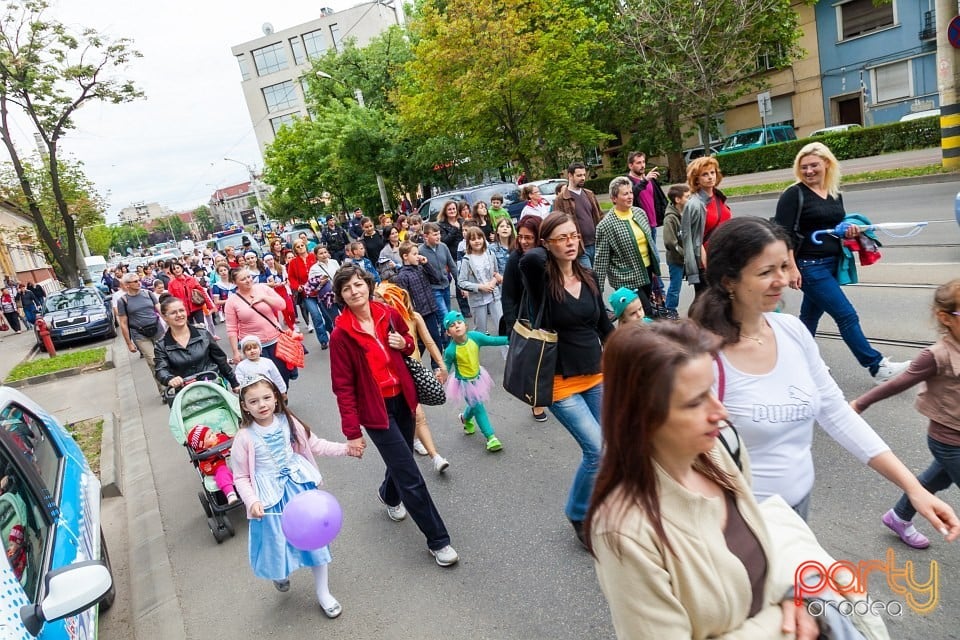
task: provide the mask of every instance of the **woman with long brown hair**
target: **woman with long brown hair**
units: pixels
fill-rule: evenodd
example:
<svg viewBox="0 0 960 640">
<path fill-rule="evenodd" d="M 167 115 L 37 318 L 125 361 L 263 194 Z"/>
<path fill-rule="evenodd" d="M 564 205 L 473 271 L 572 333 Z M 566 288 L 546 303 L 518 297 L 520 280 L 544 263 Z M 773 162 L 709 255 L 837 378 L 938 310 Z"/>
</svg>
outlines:
<svg viewBox="0 0 960 640">
<path fill-rule="evenodd" d="M 602 416 L 605 451 L 585 526 L 600 585 L 608 601 L 618 638 L 736 638 L 818 637 L 817 623 L 804 607 L 797 607 L 775 573 L 774 550 L 758 504 L 732 458 L 716 443 L 727 414 L 711 388 L 714 383 L 713 360 L 722 341 L 686 319 L 679 322 L 629 326 L 618 329 L 606 345 L 603 361 L 606 385 Z"/>
<path fill-rule="evenodd" d="M 540 246 L 525 252 L 518 265 L 528 294 L 533 318 L 543 309 L 543 328 L 556 331 L 558 353 L 550 411 L 571 434 L 582 450 L 582 457 L 569 492 L 565 512 L 581 543 L 585 545 L 582 528 L 600 459 L 601 448 L 600 405 L 604 378 L 600 368 L 602 344 L 614 329 L 607 315 L 597 276 L 578 260 L 584 249 L 575 219 L 567 213 L 555 212 L 547 216 L 540 225 Z"/>
</svg>

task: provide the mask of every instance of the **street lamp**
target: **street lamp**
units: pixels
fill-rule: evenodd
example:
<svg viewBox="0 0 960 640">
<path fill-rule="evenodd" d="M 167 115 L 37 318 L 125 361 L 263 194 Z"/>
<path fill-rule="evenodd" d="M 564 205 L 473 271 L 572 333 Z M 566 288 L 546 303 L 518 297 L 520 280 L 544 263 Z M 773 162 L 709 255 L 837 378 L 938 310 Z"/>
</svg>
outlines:
<svg viewBox="0 0 960 640">
<path fill-rule="evenodd" d="M 384 181 L 381 175 L 377 171 L 376 176 L 377 184 L 382 205 L 384 212 L 392 212 Z M 347 85 L 340 80 L 323 71 L 319 70 L 315 72 L 316 76 L 322 79 L 332 80 L 348 88 Z M 365 109 L 365 101 L 361 89 L 354 87 L 353 92 L 359 107 Z"/>
<path fill-rule="evenodd" d="M 251 185 L 254 191 L 257 204 L 256 209 L 256 217 L 261 230 L 265 232 L 265 221 L 263 211 L 263 207 L 260 190 L 257 181 L 256 175 L 253 168 L 245 163 L 237 160 L 225 157 L 224 160 L 236 163 L 245 167 L 248 171 L 250 179 Z"/>
</svg>

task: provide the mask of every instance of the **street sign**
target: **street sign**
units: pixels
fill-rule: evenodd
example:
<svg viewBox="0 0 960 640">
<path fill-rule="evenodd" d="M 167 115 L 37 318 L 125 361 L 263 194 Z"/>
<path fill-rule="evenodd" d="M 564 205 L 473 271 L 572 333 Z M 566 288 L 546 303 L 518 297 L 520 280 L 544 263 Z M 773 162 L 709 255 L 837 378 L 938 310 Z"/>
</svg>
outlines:
<svg viewBox="0 0 960 640">
<path fill-rule="evenodd" d="M 758 93 L 757 97 L 758 107 L 762 119 L 772 115 L 772 101 L 770 92 Z"/>
<path fill-rule="evenodd" d="M 949 43 L 955 48 L 960 48 L 960 16 L 955 16 L 949 23 L 947 34 Z"/>
</svg>

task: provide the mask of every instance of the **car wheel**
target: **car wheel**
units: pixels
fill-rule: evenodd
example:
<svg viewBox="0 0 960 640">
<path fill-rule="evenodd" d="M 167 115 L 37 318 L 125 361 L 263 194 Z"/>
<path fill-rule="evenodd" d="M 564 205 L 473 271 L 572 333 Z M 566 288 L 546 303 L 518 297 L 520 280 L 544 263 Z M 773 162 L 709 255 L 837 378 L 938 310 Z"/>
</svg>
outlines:
<svg viewBox="0 0 960 640">
<path fill-rule="evenodd" d="M 103 596 L 99 603 L 99 610 L 101 613 L 110 609 L 114 603 L 116 595 L 116 583 L 112 582 L 111 586 L 107 593 Z M 113 575 L 112 566 L 110 562 L 109 555 L 102 529 L 101 530 L 101 557 L 110 572 L 112 579 Z"/>
<path fill-rule="evenodd" d="M 116 326 L 113 326 L 107 336 L 109 338 L 116 338 L 117 334 Z"/>
</svg>

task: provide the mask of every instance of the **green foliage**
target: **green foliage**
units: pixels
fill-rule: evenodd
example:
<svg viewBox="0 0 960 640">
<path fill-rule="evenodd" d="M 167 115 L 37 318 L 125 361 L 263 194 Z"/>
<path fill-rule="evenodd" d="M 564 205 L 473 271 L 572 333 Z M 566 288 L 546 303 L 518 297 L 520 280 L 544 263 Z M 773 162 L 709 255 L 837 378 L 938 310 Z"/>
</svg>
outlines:
<svg viewBox="0 0 960 640">
<path fill-rule="evenodd" d="M 460 157 L 493 157 L 517 161 L 530 176 L 556 164 L 571 148 L 579 155 L 580 146 L 592 146 L 609 137 L 587 119 L 592 106 L 609 96 L 608 76 L 593 63 L 603 51 L 599 41 L 604 35 L 606 26 L 574 3 L 539 0 L 497 0 L 481 3 L 465 0 L 426 0 L 418 17 L 411 22 L 415 56 L 406 66 L 407 73 L 396 95 L 402 126 L 421 135 L 442 135 L 459 143 Z M 456 157 L 436 158 L 439 164 L 456 163 Z"/>
<path fill-rule="evenodd" d="M 84 229 L 84 236 L 91 255 L 96 255 L 107 256 L 113 243 L 113 230 L 105 224 L 101 224 L 96 226 Z"/>
<path fill-rule="evenodd" d="M 210 210 L 206 205 L 201 205 L 194 210 L 194 219 L 200 231 L 201 235 L 212 233 L 217 230 L 217 223 Z"/>
<path fill-rule="evenodd" d="M 791 167 L 796 155 L 803 146 L 813 141 L 819 141 L 828 146 L 839 160 L 869 156 L 892 152 L 940 146 L 940 131 L 939 118 L 934 117 L 827 134 L 816 138 L 808 138 L 717 156 L 724 175 L 736 175 Z"/>
<path fill-rule="evenodd" d="M 684 116 L 706 121 L 709 116 L 725 110 L 739 97 L 764 86 L 765 75 L 757 72 L 756 58 L 777 43 L 786 61 L 798 58 L 804 53 L 797 44 L 801 32 L 796 11 L 789 0 L 715 0 L 708 4 L 698 0 L 624 0 L 622 17 L 614 23 L 615 37 L 626 60 L 624 64 L 639 81 L 646 93 L 640 104 L 653 104 L 653 113 L 662 123 L 662 127 L 642 127 L 634 146 L 650 153 L 665 149 L 673 152 L 670 158 L 671 174 L 683 167 L 679 151 L 684 146 L 679 123 Z M 655 135 L 659 128 L 663 135 Z"/>
<path fill-rule="evenodd" d="M 48 0 L 10 0 L 5 5 L 0 20 L 0 136 L 8 154 L 29 214 L 37 227 L 38 235 L 64 278 L 74 285 L 79 284 L 77 269 L 76 221 L 69 196 L 63 190 L 58 153 L 60 139 L 74 127 L 73 118 L 74 112 L 92 100 L 118 104 L 142 97 L 143 93 L 130 82 L 119 78 L 116 73 L 139 55 L 127 39 L 112 40 L 89 28 L 83 28 L 77 35 L 66 25 L 43 15 L 50 6 Z M 12 111 L 25 116 L 40 139 L 45 151 L 44 162 L 57 223 L 62 225 L 62 234 L 49 225 L 41 203 L 44 197 L 42 185 L 29 171 L 15 143 L 21 129 L 12 130 L 6 115 Z M 57 241 L 61 235 L 67 240 L 61 244 Z"/>
<path fill-rule="evenodd" d="M 149 233 L 141 224 L 128 224 L 120 225 L 112 228 L 113 234 L 113 239 L 111 248 L 121 254 L 126 254 L 126 249 L 131 248 L 135 250 L 147 242 Z"/>
</svg>

